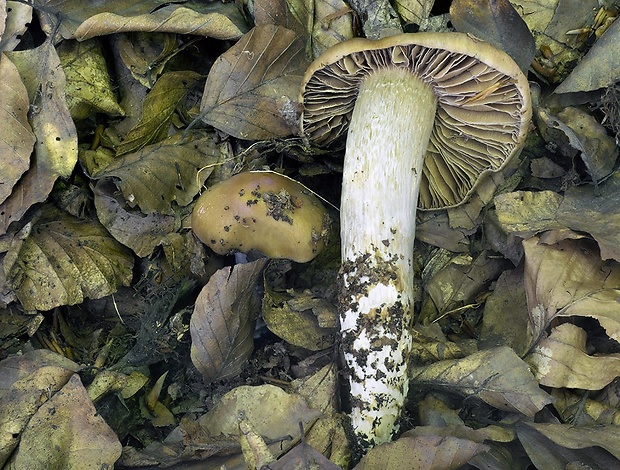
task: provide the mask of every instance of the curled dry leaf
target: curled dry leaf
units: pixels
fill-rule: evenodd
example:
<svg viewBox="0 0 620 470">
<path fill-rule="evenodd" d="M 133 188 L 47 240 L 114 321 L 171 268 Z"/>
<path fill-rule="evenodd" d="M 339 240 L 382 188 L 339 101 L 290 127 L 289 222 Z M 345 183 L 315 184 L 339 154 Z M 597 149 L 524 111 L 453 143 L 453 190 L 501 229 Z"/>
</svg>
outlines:
<svg viewBox="0 0 620 470">
<path fill-rule="evenodd" d="M 566 107 L 555 115 L 543 108 L 538 108 L 539 125 L 543 124 L 557 130 L 553 135 L 552 145 L 557 146 L 562 153 L 571 158 L 578 155 L 584 163 L 595 185 L 610 175 L 613 170 L 619 151 L 614 138 L 608 135 L 606 130 L 593 116 L 578 108 L 572 107 Z"/>
<path fill-rule="evenodd" d="M 178 217 L 157 213 L 145 215 L 138 211 L 128 210 L 124 205 L 124 201 L 118 199 L 116 185 L 109 179 L 99 180 L 94 189 L 94 202 L 98 217 L 103 226 L 108 230 L 113 237 L 124 245 L 130 248 L 141 258 L 151 254 L 167 235 L 174 232 L 180 228 L 180 221 Z"/>
<path fill-rule="evenodd" d="M 270 450 L 276 457 L 284 453 L 292 446 L 294 441 L 287 436 L 298 437 L 300 433 L 300 421 L 305 429 L 310 429 L 312 425 L 322 413 L 309 407 L 306 402 L 301 396 L 294 394 L 288 394 L 278 387 L 270 385 L 254 386 L 247 386 L 238 387 L 224 395 L 218 403 L 206 414 L 199 419 L 199 423 L 210 436 L 239 436 L 238 416 L 242 411 L 256 433 L 272 444 L 269 445 Z"/>
<path fill-rule="evenodd" d="M 94 39 L 80 43 L 73 41 L 64 41 L 59 45 L 58 53 L 67 78 L 66 98 L 71 115 L 75 120 L 85 119 L 93 113 L 105 113 L 111 116 L 123 116 L 124 112 L 118 103 L 100 42 Z"/>
<path fill-rule="evenodd" d="M 269 329 L 280 338 L 290 344 L 314 351 L 322 350 L 334 344 L 339 330 L 339 323 L 338 314 L 335 307 L 326 300 L 315 296 L 308 292 L 277 292 L 269 286 L 266 281 L 262 310 L 263 317 Z"/>
<path fill-rule="evenodd" d="M 586 185 L 568 188 L 563 197 L 551 191 L 529 192 L 522 191 L 503 194 L 495 198 L 496 207 L 499 223 L 505 231 L 527 238 L 541 231 L 555 229 L 568 229 L 588 233 L 597 241 L 601 251 L 600 255 L 603 260 L 614 259 L 620 262 L 620 204 L 620 171 L 616 171 L 607 179 L 596 187 Z"/>
<path fill-rule="evenodd" d="M 0 164 L 3 170 L 0 174 L 0 205 L 10 194 L 15 184 L 30 165 L 30 158 L 35 141 L 35 137 L 28 122 L 28 116 L 29 104 L 28 93 L 15 66 L 7 56 L 3 54 L 0 58 L 0 122 L 4 124 L 2 136 L 0 140 Z"/>
<path fill-rule="evenodd" d="M 531 417 L 552 401 L 551 397 L 539 388 L 537 382 L 526 364 L 509 347 L 499 347 L 470 355 L 464 359 L 440 361 L 429 366 L 412 368 L 410 375 L 412 386 L 439 388 L 444 389 L 468 396 L 474 396 L 499 409 L 514 412 L 519 412 Z"/>
<path fill-rule="evenodd" d="M 142 108 L 142 114 L 138 123 L 128 132 L 123 141 L 117 148 L 117 156 L 123 155 L 140 150 L 147 145 L 159 142 L 168 135 L 168 129 L 178 103 L 186 94 L 201 78 L 200 74 L 190 71 L 167 72 L 158 79 L 144 101 Z"/>
<path fill-rule="evenodd" d="M 48 310 L 58 306 L 79 304 L 86 298 L 98 299 L 115 292 L 120 285 L 129 285 L 132 278 L 133 258 L 129 250 L 113 239 L 103 226 L 93 221 L 81 220 L 55 210 L 47 206 L 46 217 L 34 225 L 29 236 L 21 244 L 13 246 L 5 258 L 13 261 L 11 265 L 5 267 L 9 284 L 14 290 L 23 307 L 28 310 Z"/>
<path fill-rule="evenodd" d="M 213 274 L 198 296 L 190 322 L 190 332 L 192 340 L 191 357 L 193 364 L 200 372 L 206 382 L 234 377 L 240 373 L 253 349 L 253 336 L 254 324 L 259 308 L 259 302 L 255 289 L 255 284 L 266 262 L 265 258 L 251 263 L 235 265 L 233 268 L 225 267 Z"/>
<path fill-rule="evenodd" d="M 598 320 L 609 336 L 617 341 L 620 341 L 620 267 L 617 263 L 601 261 L 596 245 L 588 240 L 575 240 L 567 239 L 553 245 L 541 244 L 537 236 L 523 242 L 525 254 L 525 283 L 529 313 L 539 306 L 537 313 L 544 313 L 544 317 L 533 325 L 548 325 L 555 316 L 571 316 L 578 315 L 592 317 Z M 535 328 L 532 340 L 536 340 L 538 336 Z"/>
<path fill-rule="evenodd" d="M 620 447 L 618 444 L 620 441 L 620 426 L 616 425 L 594 426 L 574 426 L 569 424 L 543 423 L 528 422 L 525 425 L 535 429 L 552 441 L 561 446 L 571 449 L 580 449 L 597 446 L 601 447 L 616 457 L 616 459 L 620 459 Z M 604 468 L 612 468 L 610 465 Z"/>
<path fill-rule="evenodd" d="M 553 329 L 549 337 L 544 339 L 537 344 L 526 358 L 539 382 L 543 385 L 556 388 L 567 387 L 588 390 L 600 390 L 620 375 L 620 354 L 601 355 L 591 356 L 586 353 L 586 331 L 569 323 L 565 323 Z"/>
<path fill-rule="evenodd" d="M 566 79 L 553 92 L 557 94 L 585 92 L 599 89 L 611 86 L 620 74 L 620 21 L 614 21 L 609 28 L 595 43 L 585 56 L 579 62 Z"/>
<path fill-rule="evenodd" d="M 62 356 L 47 350 L 33 350 L 21 356 L 13 356 L 0 362 L 0 466 L 3 466 L 13 451 L 19 444 L 22 433 L 32 417 L 43 403 L 42 398 L 50 397 L 66 385 L 70 378 L 79 368 L 78 364 L 74 363 Z"/>
<path fill-rule="evenodd" d="M 1 8 L 6 15 L 5 17 L 0 19 L 4 30 L 0 37 L 0 51 L 13 51 L 21 41 L 27 29 L 31 22 L 32 18 L 33 7 L 29 4 L 16 2 L 11 2 L 11 8 Z"/>
<path fill-rule="evenodd" d="M 281 26 L 271 25 L 255 26 L 238 42 L 217 59 L 211 69 L 205 87 L 201 107 L 202 118 L 210 125 L 240 139 L 262 140 L 287 136 L 297 130 L 297 101 L 302 77 L 308 62 L 305 53 L 305 42 L 297 33 Z"/>
<path fill-rule="evenodd" d="M 584 437 L 583 446 L 575 447 L 557 444 L 545 434 L 555 434 L 556 438 L 561 432 L 542 433 L 538 429 L 538 425 L 534 426 L 520 422 L 517 426 L 518 439 L 536 469 L 607 469 L 618 468 L 620 464 L 618 460 L 590 440 L 591 436 L 584 429 Z M 572 428 L 576 433 L 580 433 L 583 428 L 570 425 L 560 425 L 566 428 Z M 617 434 L 612 432 L 611 437 L 617 439 Z M 605 439 L 602 448 L 610 439 Z M 618 448 L 616 439 L 615 450 Z M 539 427 L 544 429 L 545 425 Z M 606 429 L 601 426 L 601 430 Z"/>
<path fill-rule="evenodd" d="M 508 0 L 453 0 L 450 6 L 450 19 L 456 30 L 471 34 L 489 43 L 495 47 L 508 53 L 515 61 L 523 71 L 527 71 L 535 55 L 536 47 L 532 34 L 524 21 Z"/>
<path fill-rule="evenodd" d="M 175 135 L 159 143 L 148 146 L 136 152 L 124 156 L 106 167 L 104 171 L 97 174 L 96 179 L 105 179 L 112 178 L 123 193 L 125 200 L 130 207 L 138 206 L 144 214 L 158 213 L 174 215 L 173 202 L 183 207 L 191 202 L 213 169 L 213 165 L 219 161 L 221 156 L 220 147 L 215 141 L 215 135 L 210 133 L 199 135 L 190 133 L 185 140 L 181 134 Z"/>
<path fill-rule="evenodd" d="M 19 446 L 12 457 L 11 461 L 13 468 L 62 468 L 73 470 L 88 468 L 112 468 L 120 456 L 122 447 L 116 435 L 99 414 L 93 405 L 78 375 L 74 373 L 64 386 L 53 394 L 42 394 L 38 397 L 47 397 L 44 402 L 31 417 L 21 436 Z"/>
<path fill-rule="evenodd" d="M 398 470 L 406 468 L 420 470 L 456 470 L 464 465 L 477 454 L 489 450 L 489 446 L 469 440 L 450 436 L 435 436 L 402 437 L 394 442 L 381 445 L 371 449 L 355 468 L 355 470 L 373 470 L 377 469 L 390 470 Z"/>
<path fill-rule="evenodd" d="M 162 0 L 108 0 L 104 2 L 83 2 L 79 0 L 61 0 L 53 2 L 45 2 L 44 10 L 39 11 L 45 34 L 51 34 L 59 21 L 58 31 L 64 39 L 72 39 L 85 40 L 95 36 L 131 31 L 166 32 L 185 34 L 194 34 L 223 40 L 239 38 L 246 29 L 246 23 L 235 3 L 203 2 L 194 2 L 177 4 Z"/>
<path fill-rule="evenodd" d="M 19 220 L 33 204 L 45 201 L 58 177 L 67 177 L 72 173 L 78 158 L 77 139 L 77 132 L 65 99 L 65 76 L 55 49 L 48 41 L 37 48 L 23 51 L 9 53 L 10 59 L 16 66 L 27 90 L 32 108 L 30 115 L 30 123 L 36 137 L 34 162 L 13 189 L 12 193 L 0 206 L 0 234 L 5 233 L 10 223 Z"/>
</svg>

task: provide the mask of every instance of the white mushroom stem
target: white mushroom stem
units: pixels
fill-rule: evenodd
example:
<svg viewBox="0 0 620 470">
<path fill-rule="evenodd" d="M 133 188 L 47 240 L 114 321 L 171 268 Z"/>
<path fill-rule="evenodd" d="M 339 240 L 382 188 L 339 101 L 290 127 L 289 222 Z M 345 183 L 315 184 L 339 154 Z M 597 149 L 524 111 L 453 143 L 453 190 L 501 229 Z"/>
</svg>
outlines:
<svg viewBox="0 0 620 470">
<path fill-rule="evenodd" d="M 436 110 L 436 98 L 430 87 L 408 71 L 393 68 L 371 73 L 361 85 L 348 132 L 343 178 L 341 211 L 342 263 L 342 282 L 340 296 L 341 326 L 344 355 L 350 376 L 352 407 L 351 421 L 359 443 L 365 447 L 389 441 L 396 429 L 408 389 L 407 365 L 412 343 L 410 328 L 413 317 L 414 287 L 413 253 L 416 210 L 424 157 L 427 149 Z"/>
</svg>

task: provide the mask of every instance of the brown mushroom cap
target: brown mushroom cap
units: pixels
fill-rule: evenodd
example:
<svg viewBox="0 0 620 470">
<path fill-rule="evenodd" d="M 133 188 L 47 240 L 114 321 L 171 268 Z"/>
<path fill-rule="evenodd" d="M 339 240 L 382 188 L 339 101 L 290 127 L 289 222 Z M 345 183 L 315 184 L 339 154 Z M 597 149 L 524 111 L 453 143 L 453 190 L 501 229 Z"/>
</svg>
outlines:
<svg viewBox="0 0 620 470">
<path fill-rule="evenodd" d="M 416 33 L 397 35 L 374 41 L 358 38 L 340 43 L 329 49 L 311 64 L 303 80 L 301 100 L 303 104 L 300 132 L 312 143 L 319 146 L 327 146 L 346 134 L 354 107 L 358 88 L 364 78 L 379 68 L 403 68 L 409 70 L 430 86 L 438 100 L 434 126 L 425 158 L 418 205 L 422 209 L 436 209 L 460 205 L 471 194 L 481 174 L 499 170 L 521 149 L 532 113 L 527 80 L 517 65 L 508 55 L 484 42 L 462 33 Z"/>
<path fill-rule="evenodd" d="M 303 185 L 289 178 L 270 171 L 254 171 L 241 173 L 212 186 L 198 198 L 192 216 L 192 229 L 199 239 L 217 253 L 222 255 L 237 251 L 246 252 L 256 249 L 273 258 L 285 258 L 300 262 L 310 261 L 323 249 L 329 237 L 331 220 L 325 208 L 317 197 Z"/>
</svg>

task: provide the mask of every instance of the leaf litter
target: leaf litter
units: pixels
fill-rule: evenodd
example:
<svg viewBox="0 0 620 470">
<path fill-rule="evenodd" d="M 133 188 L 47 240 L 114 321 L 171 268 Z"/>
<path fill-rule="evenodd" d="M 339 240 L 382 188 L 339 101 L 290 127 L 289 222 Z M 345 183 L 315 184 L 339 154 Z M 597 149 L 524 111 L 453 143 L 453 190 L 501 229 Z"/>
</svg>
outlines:
<svg viewBox="0 0 620 470">
<path fill-rule="evenodd" d="M 69 0 L 29 5 L 12 2 L 0 33 L 3 127 L 0 190 L 0 371 L 0 467 L 44 468 L 63 460 L 65 468 L 186 464 L 291 468 L 352 468 L 359 458 L 348 444 L 347 402 L 340 388 L 336 312 L 338 239 L 309 265 L 266 259 L 256 252 L 217 256 L 192 236 L 189 216 L 200 190 L 241 171 L 270 168 L 296 178 L 331 204 L 338 205 L 342 147 L 328 154 L 303 146 L 297 136 L 299 86 L 307 65 L 328 46 L 364 32 L 369 37 L 390 30 L 445 29 L 449 19 L 456 29 L 479 35 L 512 53 L 529 75 L 536 103 L 528 145 L 518 160 L 482 185 L 464 207 L 421 215 L 415 253 L 418 282 L 412 386 L 402 437 L 374 449 L 356 465 L 360 468 L 527 468 L 563 468 L 577 463 L 597 469 L 618 466 L 620 292 L 618 131 L 620 119 L 617 2 L 600 7 L 597 1 L 481 2 L 454 1 L 445 12 L 431 2 L 384 2 L 304 0 L 256 1 L 253 5 L 119 1 L 91 4 Z"/>
</svg>

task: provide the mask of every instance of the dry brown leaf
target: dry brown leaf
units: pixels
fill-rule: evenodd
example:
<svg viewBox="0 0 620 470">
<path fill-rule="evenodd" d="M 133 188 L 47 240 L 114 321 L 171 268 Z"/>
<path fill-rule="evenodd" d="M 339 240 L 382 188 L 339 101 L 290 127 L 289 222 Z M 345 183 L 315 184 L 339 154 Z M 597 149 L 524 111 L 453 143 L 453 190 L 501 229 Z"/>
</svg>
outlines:
<svg viewBox="0 0 620 470">
<path fill-rule="evenodd" d="M 272 444 L 269 445 L 271 452 L 277 457 L 293 446 L 293 440 L 287 436 L 295 438 L 300 435 L 300 421 L 304 429 L 309 429 L 314 421 L 322 414 L 318 411 L 309 408 L 306 402 L 301 396 L 294 394 L 288 394 L 278 387 L 270 385 L 252 386 L 243 386 L 236 388 L 222 397 L 220 401 L 206 414 L 199 419 L 200 425 L 212 436 L 239 436 L 238 416 L 240 412 L 244 412 L 246 417 L 256 433 Z"/>
<path fill-rule="evenodd" d="M 124 110 L 119 106 L 101 44 L 96 38 L 82 43 L 75 41 L 63 41 L 58 48 L 58 53 L 67 78 L 66 97 L 70 112 L 72 117 L 77 120 L 85 119 L 95 113 L 104 113 L 115 117 L 124 115 Z"/>
<path fill-rule="evenodd" d="M 527 192 L 523 191 L 503 194 L 496 197 L 495 200 L 499 222 L 505 231 L 527 238 L 538 232 L 555 229 L 564 230 L 569 229 L 588 233 L 598 242 L 603 260 L 612 258 L 620 262 L 620 213 L 617 209 L 620 205 L 620 171 L 617 171 L 597 187 L 584 185 L 570 188 L 565 192 L 564 197 L 551 191 Z"/>
<path fill-rule="evenodd" d="M 354 13 L 344 1 L 340 0 L 316 0 L 314 3 L 314 23 L 312 31 L 312 51 L 315 58 L 320 56 L 326 49 L 336 44 L 355 37 L 354 26 Z"/>
<path fill-rule="evenodd" d="M 413 367 L 410 373 L 411 387 L 434 388 L 445 389 L 468 397 L 474 396 L 499 409 L 514 412 L 519 412 L 531 417 L 552 401 L 551 397 L 539 388 L 537 382 L 526 364 L 509 347 L 499 347 L 472 354 L 462 359 L 441 361 L 425 367 Z"/>
<path fill-rule="evenodd" d="M 19 443 L 23 431 L 34 414 L 42 404 L 65 385 L 73 374 L 79 369 L 79 365 L 60 355 L 47 350 L 33 350 L 22 355 L 10 357 L 0 362 L 0 467 L 4 464 Z"/>
<path fill-rule="evenodd" d="M 427 282 L 425 288 L 429 295 L 429 299 L 424 307 L 421 316 L 426 321 L 433 320 L 451 310 L 462 306 L 470 302 L 494 280 L 499 276 L 506 266 L 505 260 L 492 257 L 486 252 L 482 252 L 474 261 L 464 256 L 457 256 Z M 431 311 L 436 308 L 436 313 Z"/>
<path fill-rule="evenodd" d="M 305 41 L 295 32 L 281 26 L 266 25 L 255 27 L 236 44 L 219 57 L 211 68 L 205 87 L 201 107 L 201 116 L 208 124 L 229 134 L 242 139 L 261 140 L 287 136 L 297 130 L 297 101 L 302 77 L 308 63 L 305 53 Z"/>
<path fill-rule="evenodd" d="M 253 336 L 254 322 L 258 314 L 259 305 L 254 288 L 259 275 L 266 263 L 265 258 L 252 262 L 223 268 L 213 274 L 198 296 L 190 322 L 190 332 L 192 340 L 191 357 L 193 364 L 200 372 L 207 383 L 214 381 L 233 377 L 240 373 L 253 349 Z"/>
<path fill-rule="evenodd" d="M 40 220 L 34 225 L 30 234 L 20 245 L 15 245 L 7 255 L 5 264 L 9 258 L 13 263 L 4 267 L 8 281 L 25 309 L 30 310 L 48 310 L 58 306 L 79 304 L 86 298 L 97 299 L 115 292 L 120 285 L 129 285 L 132 278 L 133 258 L 129 250 L 113 239 L 103 226 L 93 221 L 77 219 L 47 206 L 46 217 Z"/>
<path fill-rule="evenodd" d="M 533 36 L 526 24 L 508 0 L 452 0 L 450 7 L 450 18 L 452 23 L 457 31 L 468 33 L 473 35 L 508 53 L 523 71 L 527 71 L 535 55 L 536 48 Z"/>
<path fill-rule="evenodd" d="M 609 28 L 594 44 L 587 54 L 582 58 L 574 69 L 566 79 L 555 89 L 554 93 L 558 94 L 584 92 L 591 91 L 611 86 L 620 75 L 620 21 L 614 21 Z M 593 9 L 596 13 L 597 8 Z"/>
<path fill-rule="evenodd" d="M 619 468 L 620 462 L 606 451 L 597 446 L 593 446 L 591 442 L 585 441 L 592 447 L 570 448 L 557 444 L 529 424 L 519 423 L 517 427 L 518 438 L 535 468 L 548 470 L 581 469 L 598 469 L 605 470 Z M 619 448 L 616 442 L 615 449 Z M 563 425 L 570 428 L 570 425 Z"/>
<path fill-rule="evenodd" d="M 22 434 L 18 447 L 12 456 L 9 464 L 13 468 L 35 469 L 48 468 L 61 468 L 69 470 L 79 470 L 87 468 L 111 468 L 121 455 L 121 444 L 113 430 L 107 425 L 94 407 L 78 375 L 74 373 L 66 384 L 57 392 L 47 395 L 47 399 L 32 416 Z"/>
<path fill-rule="evenodd" d="M 179 102 L 191 88 L 197 84 L 201 77 L 198 73 L 190 71 L 167 72 L 158 79 L 144 101 L 142 108 L 142 114 L 138 123 L 128 132 L 123 141 L 116 149 L 117 156 L 122 156 L 139 150 L 150 144 L 158 143 L 167 137 L 169 132 L 169 126 Z"/>
<path fill-rule="evenodd" d="M 478 453 L 485 452 L 490 448 L 486 445 L 469 440 L 448 436 L 434 436 L 402 437 L 394 442 L 378 446 L 370 450 L 353 470 L 455 470 L 464 465 Z"/>
<path fill-rule="evenodd" d="M 544 317 L 532 325 L 532 340 L 536 340 L 541 332 L 555 316 L 570 316 L 579 315 L 592 317 L 598 320 L 611 338 L 620 341 L 620 267 L 616 262 L 601 261 L 596 245 L 588 240 L 564 240 L 552 245 L 541 244 L 537 236 L 523 242 L 525 253 L 525 282 L 529 313 L 538 307 L 537 313 L 544 313 Z"/>
<path fill-rule="evenodd" d="M 173 203 L 183 207 L 191 203 L 204 182 L 213 170 L 214 164 L 218 162 L 221 156 L 220 147 L 215 141 L 215 135 L 211 133 L 194 134 L 190 132 L 185 139 L 182 134 L 174 135 L 158 144 L 154 144 L 116 160 L 95 176 L 98 180 L 112 178 L 122 191 L 126 203 L 131 207 L 138 206 L 143 213 L 148 214 L 156 213 L 174 215 L 175 211 Z"/>
<path fill-rule="evenodd" d="M 615 354 L 591 356 L 586 353 L 586 331 L 569 323 L 565 323 L 553 329 L 550 336 L 540 341 L 526 358 L 532 370 L 540 384 L 551 387 L 558 388 L 567 387 L 588 390 L 600 390 L 620 375 L 620 354 Z"/>
<path fill-rule="evenodd" d="M 435 0 L 395 0 L 394 5 L 397 11 L 404 22 L 407 23 L 420 25 L 423 21 L 428 19 L 431 13 Z"/>
<path fill-rule="evenodd" d="M 167 235 L 179 229 L 181 224 L 178 216 L 153 213 L 145 215 L 140 212 L 126 208 L 123 200 L 119 201 L 116 186 L 111 180 L 105 179 L 99 181 L 93 190 L 95 207 L 99 220 L 115 239 L 131 249 L 140 257 L 145 257 L 151 254 Z"/>
<path fill-rule="evenodd" d="M 79 0 L 57 0 L 52 2 L 40 0 L 34 3 L 42 5 L 40 13 L 44 30 L 49 36 L 60 19 L 58 31 L 64 39 L 72 39 L 85 40 L 95 36 L 131 31 L 166 32 L 201 35 L 223 40 L 239 38 L 246 29 L 246 24 L 237 6 L 233 3 L 207 2 L 193 2 L 177 4 L 162 0 L 107 0 L 103 2 L 83 2 Z"/>
<path fill-rule="evenodd" d="M 262 314 L 268 328 L 276 335 L 290 344 L 314 351 L 322 350 L 334 344 L 340 330 L 337 309 L 325 299 L 313 296 L 310 292 L 278 292 L 273 289 L 265 281 L 265 293 L 262 306 Z"/>
<path fill-rule="evenodd" d="M 270 463 L 268 468 L 271 470 L 308 470 L 312 469 L 329 470 L 339 470 L 342 468 L 332 462 L 315 449 L 305 442 L 301 442 L 285 455 L 275 462 Z"/>
<path fill-rule="evenodd" d="M 491 294 L 486 300 L 484 308 L 482 330 L 481 328 L 479 347 L 483 349 L 505 345 L 513 348 L 520 357 L 526 353 L 530 345 L 530 337 L 528 333 L 528 319 L 529 321 L 527 302 L 524 285 L 524 278 L 522 269 L 516 269 L 510 271 L 506 271 L 499 277 Z"/>
<path fill-rule="evenodd" d="M 616 425 L 592 426 L 574 426 L 569 424 L 541 423 L 528 422 L 526 425 L 535 429 L 557 444 L 570 449 L 581 449 L 596 446 L 601 447 L 613 455 L 620 460 L 620 426 Z"/>
<path fill-rule="evenodd" d="M 31 5 L 14 1 L 2 2 L 11 8 L 1 8 L 6 15 L 3 19 L 0 20 L 4 28 L 3 32 L 0 36 L 0 51 L 13 51 L 21 41 L 26 31 L 32 20 L 32 15 L 33 9 Z"/>
<path fill-rule="evenodd" d="M 3 131 L 0 140 L 0 164 L 3 170 L 0 174 L 0 204 L 4 202 L 21 176 L 30 167 L 30 158 L 35 141 L 35 137 L 28 122 L 29 99 L 28 94 L 17 69 L 8 56 L 2 54 L 0 58 L 0 120 L 3 124 Z"/>
<path fill-rule="evenodd" d="M 11 195 L 0 206 L 0 234 L 4 234 L 11 223 L 21 219 L 25 212 L 35 203 L 45 201 L 58 177 L 68 177 L 72 172 L 77 161 L 77 132 L 69 112 L 64 95 L 65 77 L 56 50 L 48 41 L 37 48 L 18 52 L 11 52 L 9 56 L 18 69 L 28 92 L 31 105 L 30 122 L 36 138 L 34 162 L 15 186 Z"/>
</svg>

